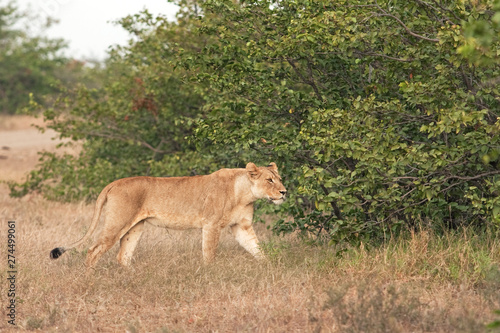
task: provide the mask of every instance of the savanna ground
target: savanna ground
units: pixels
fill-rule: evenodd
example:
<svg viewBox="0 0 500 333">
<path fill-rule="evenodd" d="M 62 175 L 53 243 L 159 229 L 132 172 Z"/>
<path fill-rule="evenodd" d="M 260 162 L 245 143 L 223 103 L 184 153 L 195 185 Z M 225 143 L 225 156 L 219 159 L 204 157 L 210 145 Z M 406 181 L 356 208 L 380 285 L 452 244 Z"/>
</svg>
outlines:
<svg viewBox="0 0 500 333">
<path fill-rule="evenodd" d="M 492 311 L 500 308 L 500 241 L 493 235 L 478 236 L 467 230 L 446 233 L 440 237 L 425 231 L 392 240 L 383 246 L 354 248 L 337 257 L 336 247 L 309 245 L 294 236 L 280 238 L 271 234 L 262 223 L 256 229 L 270 260 L 264 263 L 254 261 L 232 238 L 228 232 L 224 232 L 215 263 L 204 267 L 201 257 L 201 231 L 174 232 L 152 227 L 147 228 L 135 254 L 132 269 L 123 269 L 116 261 L 116 246 L 103 257 L 94 272 L 86 274 L 84 266 L 85 248 L 66 254 L 56 262 L 48 258 L 51 248 L 72 242 L 83 235 L 90 222 L 93 206 L 82 203 L 66 204 L 47 201 L 34 194 L 19 200 L 10 198 L 6 184 L 0 184 L 0 239 L 1 245 L 0 280 L 1 310 L 0 332 L 34 330 L 48 332 L 374 332 L 484 332 L 486 324 L 499 319 Z M 33 120 L 25 117 L 1 117 L 0 122 L 0 180 L 20 180 L 37 162 L 36 152 L 41 149 L 54 149 L 53 133 L 40 134 L 28 125 Z M 7 323 L 7 220 L 16 220 L 17 299 L 15 327 Z"/>
</svg>

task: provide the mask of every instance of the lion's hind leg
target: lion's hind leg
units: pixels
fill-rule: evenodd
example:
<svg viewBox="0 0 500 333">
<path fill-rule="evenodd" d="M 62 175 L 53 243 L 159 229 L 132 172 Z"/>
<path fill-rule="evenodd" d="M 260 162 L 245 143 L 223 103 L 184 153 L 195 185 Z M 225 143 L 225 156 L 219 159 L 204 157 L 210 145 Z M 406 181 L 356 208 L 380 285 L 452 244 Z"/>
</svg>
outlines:
<svg viewBox="0 0 500 333">
<path fill-rule="evenodd" d="M 107 213 L 105 217 L 103 230 L 95 243 L 88 251 L 86 261 L 86 266 L 90 268 L 94 267 L 96 263 L 102 255 L 112 248 L 115 243 L 119 240 L 139 223 L 140 225 L 144 218 L 138 216 L 136 208 L 132 206 L 127 208 L 122 206 L 114 208 L 112 203 L 108 203 Z M 125 245 L 128 250 L 131 245 Z M 140 231 L 141 227 L 138 227 L 137 231 Z"/>
<path fill-rule="evenodd" d="M 87 268 L 93 268 L 102 255 L 108 251 L 117 242 L 120 237 L 119 233 L 112 230 L 104 229 L 94 245 L 89 248 L 86 259 L 86 264 Z"/>
<path fill-rule="evenodd" d="M 86 264 L 87 268 L 93 268 L 100 257 L 111 248 L 114 243 L 110 245 L 106 244 L 106 242 L 99 242 L 99 241 L 91 247 L 89 248 L 86 259 Z"/>
<path fill-rule="evenodd" d="M 132 227 L 120 240 L 120 249 L 117 258 L 118 261 L 121 265 L 126 267 L 130 265 L 132 256 L 140 238 L 143 232 L 144 226 L 144 221 L 141 221 Z"/>
</svg>

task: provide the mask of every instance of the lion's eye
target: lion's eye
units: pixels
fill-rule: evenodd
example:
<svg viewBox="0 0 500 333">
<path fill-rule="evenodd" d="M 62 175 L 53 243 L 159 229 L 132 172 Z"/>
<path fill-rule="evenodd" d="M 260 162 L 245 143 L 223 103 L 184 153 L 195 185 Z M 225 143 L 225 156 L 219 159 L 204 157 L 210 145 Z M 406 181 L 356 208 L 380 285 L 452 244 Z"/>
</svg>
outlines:
<svg viewBox="0 0 500 333">
<path fill-rule="evenodd" d="M 270 183 L 274 183 L 273 179 L 268 179 L 266 180 Z"/>
</svg>

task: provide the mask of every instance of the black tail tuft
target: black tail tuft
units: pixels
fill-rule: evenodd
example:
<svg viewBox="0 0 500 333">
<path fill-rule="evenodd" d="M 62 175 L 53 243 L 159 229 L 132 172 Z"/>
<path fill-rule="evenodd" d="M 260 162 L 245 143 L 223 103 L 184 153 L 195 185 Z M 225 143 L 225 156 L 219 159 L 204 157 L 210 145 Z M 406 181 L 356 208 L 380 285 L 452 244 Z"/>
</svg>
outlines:
<svg viewBox="0 0 500 333">
<path fill-rule="evenodd" d="M 56 259 L 60 257 L 65 251 L 65 249 L 61 247 L 60 247 L 53 249 L 50 253 L 50 258 L 52 259 Z"/>
</svg>

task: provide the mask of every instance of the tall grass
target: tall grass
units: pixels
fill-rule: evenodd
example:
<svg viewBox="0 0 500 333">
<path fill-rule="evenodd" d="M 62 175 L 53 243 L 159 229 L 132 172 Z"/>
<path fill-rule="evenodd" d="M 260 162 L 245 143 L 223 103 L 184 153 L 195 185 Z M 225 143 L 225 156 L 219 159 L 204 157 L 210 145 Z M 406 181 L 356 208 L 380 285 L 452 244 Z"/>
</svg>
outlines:
<svg viewBox="0 0 500 333">
<path fill-rule="evenodd" d="M 426 230 L 392 239 L 382 246 L 353 248 L 339 256 L 335 247 L 323 245 L 309 245 L 292 236 L 281 238 L 269 234 L 263 225 L 256 226 L 270 261 L 263 263 L 255 261 L 232 239 L 228 232 L 224 232 L 215 264 L 203 266 L 201 255 L 201 235 L 199 231 L 174 232 L 149 226 L 146 230 L 135 254 L 132 269 L 124 269 L 116 262 L 117 246 L 107 253 L 92 272 L 87 273 L 84 267 L 85 248 L 66 254 L 57 261 L 50 261 L 48 254 L 51 248 L 78 239 L 88 227 L 93 207 L 82 204 L 59 204 L 33 197 L 27 201 L 9 199 L 3 190 L 0 196 L 2 219 L 13 218 L 18 222 L 19 281 L 18 330 L 41 330 L 45 332 L 86 332 L 109 331 L 150 332 L 233 332 L 237 331 L 278 332 L 300 331 L 347 332 L 484 332 L 486 324 L 496 319 L 493 310 L 500 309 L 500 242 L 495 235 L 474 233 L 470 230 L 450 232 L 440 236 Z M 4 319 L 0 324 L 2 332 L 11 329 Z M 5 281 L 5 268 L 2 264 L 0 280 Z M 6 284 L 2 283 L 0 293 L 4 296 Z M 1 233 L 4 240 L 6 228 L 3 222 Z"/>
</svg>

